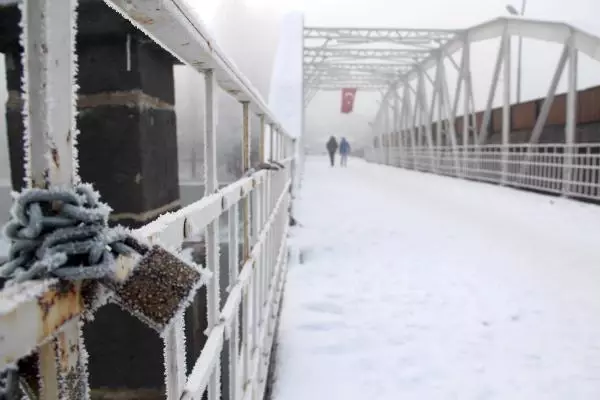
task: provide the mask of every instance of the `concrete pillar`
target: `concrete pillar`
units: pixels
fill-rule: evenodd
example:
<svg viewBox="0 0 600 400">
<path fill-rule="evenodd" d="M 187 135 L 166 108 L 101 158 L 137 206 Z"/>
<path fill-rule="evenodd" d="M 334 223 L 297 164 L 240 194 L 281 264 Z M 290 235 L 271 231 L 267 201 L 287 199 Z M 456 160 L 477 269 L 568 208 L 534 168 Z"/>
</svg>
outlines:
<svg viewBox="0 0 600 400">
<path fill-rule="evenodd" d="M 82 0 L 79 12 L 79 25 L 77 49 L 79 69 L 78 126 L 81 132 L 78 138 L 80 173 L 83 181 L 93 183 L 114 210 L 111 220 L 132 227 L 138 227 L 152 220 L 162 213 L 179 208 L 179 196 L 173 70 L 175 59 L 99 0 Z M 0 43 L 0 52 L 5 53 L 9 97 L 6 115 L 13 188 L 20 189 L 23 185 L 23 125 L 21 115 L 22 102 L 20 92 L 22 70 L 18 42 L 19 10 L 14 6 L 0 8 L 0 33 L 3 37 Z"/>
<path fill-rule="evenodd" d="M 83 181 L 93 183 L 105 201 L 114 209 L 111 222 L 135 228 L 149 222 L 162 213 L 179 208 L 178 164 L 174 99 L 173 57 L 155 44 L 100 0 L 80 0 L 77 43 L 79 71 L 78 124 L 80 132 L 78 139 L 80 174 Z M 84 327 L 84 334 L 90 357 L 90 381 L 95 397 L 100 393 L 108 399 L 115 395 L 142 399 L 163 398 L 164 377 L 162 340 L 134 317 L 109 304 L 97 312 L 95 320 Z M 0 7 L 0 52 L 4 53 L 7 63 L 7 83 L 9 94 L 6 116 L 13 188 L 20 189 L 24 184 L 22 97 L 20 92 L 22 68 L 18 41 L 20 12 L 14 4 Z"/>
</svg>

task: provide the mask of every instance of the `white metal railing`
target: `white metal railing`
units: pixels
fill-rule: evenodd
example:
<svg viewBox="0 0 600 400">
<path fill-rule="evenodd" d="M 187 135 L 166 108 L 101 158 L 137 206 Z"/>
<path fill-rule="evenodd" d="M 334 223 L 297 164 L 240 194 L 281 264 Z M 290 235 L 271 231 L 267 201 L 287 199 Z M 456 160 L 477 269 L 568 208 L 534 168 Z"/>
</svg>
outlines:
<svg viewBox="0 0 600 400">
<path fill-rule="evenodd" d="M 408 147 L 372 148 L 367 151 L 366 159 L 370 161 L 419 171 L 492 183 L 591 200 L 600 200 L 600 143 L 580 143 L 570 146 L 563 144 L 517 144 L 508 146 L 496 145 L 482 145 L 458 146 L 455 151 L 450 147 Z"/>
<path fill-rule="evenodd" d="M 183 243 L 193 235 L 204 232 L 206 244 L 206 266 L 195 266 L 206 276 L 208 320 L 207 341 L 189 376 L 186 376 L 185 340 L 183 311 L 186 304 L 179 304 L 177 313 L 159 332 L 164 342 L 165 382 L 168 399 L 201 399 L 207 390 L 209 400 L 221 399 L 220 362 L 224 347 L 229 346 L 229 391 L 231 399 L 261 399 L 265 390 L 267 370 L 286 271 L 287 255 L 286 239 L 294 178 L 297 173 L 295 142 L 276 121 L 256 91 L 228 59 L 181 0 L 115 0 L 106 2 L 164 48 L 205 76 L 204 174 L 207 196 L 176 212 L 163 215 L 153 222 L 135 231 L 133 235 L 178 254 Z M 27 175 L 29 187 L 71 187 L 79 181 L 76 142 L 76 63 L 75 42 L 77 0 L 29 0 L 21 2 L 24 84 Z M 42 281 L 36 280 L 8 286 L 0 292 L 0 371 L 15 365 L 19 359 L 33 353 L 37 355 L 39 374 L 39 396 L 43 399 L 88 399 L 90 395 L 87 379 L 87 355 L 81 333 L 85 317 L 105 300 L 120 301 L 107 286 L 96 282 L 65 283 L 53 278 Z M 245 177 L 220 190 L 217 183 L 216 124 L 216 96 L 217 84 L 241 102 L 243 167 L 248 172 Z M 283 169 L 250 171 L 250 118 L 254 112 L 261 120 L 261 160 L 277 160 Z M 229 237 L 229 271 L 219 271 L 219 216 L 227 213 Z M 226 272 L 229 276 L 228 294 L 219 291 L 219 275 Z M 137 268 L 127 259 L 118 259 L 119 267 L 128 272 Z M 243 245 L 242 260 L 238 257 L 238 245 Z M 224 307 L 220 307 L 222 294 L 226 296 Z M 270 141 L 268 152 L 263 146 Z M 243 318 L 240 331 L 239 314 Z"/>
</svg>

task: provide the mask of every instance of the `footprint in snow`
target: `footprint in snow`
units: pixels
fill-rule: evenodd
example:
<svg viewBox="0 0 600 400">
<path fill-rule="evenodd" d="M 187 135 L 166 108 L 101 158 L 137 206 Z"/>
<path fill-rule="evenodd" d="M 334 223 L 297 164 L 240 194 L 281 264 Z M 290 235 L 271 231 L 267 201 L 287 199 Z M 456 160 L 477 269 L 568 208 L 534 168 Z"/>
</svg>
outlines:
<svg viewBox="0 0 600 400">
<path fill-rule="evenodd" d="M 299 329 L 307 331 L 329 331 L 345 327 L 344 322 L 334 321 L 326 321 L 322 322 L 319 322 L 303 324 L 299 326 Z"/>
<path fill-rule="evenodd" d="M 316 312 L 329 314 L 340 315 L 343 313 L 343 309 L 339 306 L 329 303 L 309 303 L 303 307 L 307 310 Z"/>
</svg>

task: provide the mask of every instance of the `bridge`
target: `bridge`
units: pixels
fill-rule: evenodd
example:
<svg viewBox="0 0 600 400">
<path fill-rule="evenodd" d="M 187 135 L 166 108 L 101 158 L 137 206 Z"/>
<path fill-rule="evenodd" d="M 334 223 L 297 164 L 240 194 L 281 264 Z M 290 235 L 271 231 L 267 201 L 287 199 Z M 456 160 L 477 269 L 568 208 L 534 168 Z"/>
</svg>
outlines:
<svg viewBox="0 0 600 400">
<path fill-rule="evenodd" d="M 600 62 L 600 39 L 565 23 L 503 17 L 461 30 L 297 27 L 296 36 L 304 40 L 302 73 L 288 78 L 281 87 L 303 99 L 267 103 L 218 45 L 183 0 L 111 0 L 104 3 L 87 0 L 27 0 L 0 5 L 0 50 L 10 57 L 8 121 L 14 203 L 4 233 L 11 247 L 0 270 L 0 398 L 61 399 L 184 399 L 409 398 L 597 398 L 600 393 L 596 283 L 600 213 L 599 171 L 598 88 L 578 90 L 579 55 Z M 363 157 L 350 158 L 348 168 L 331 168 L 322 156 L 304 154 L 303 112 L 320 90 L 381 94 Z M 203 127 L 204 196 L 179 207 L 172 64 L 184 63 L 204 76 Z M 511 42 L 520 37 L 549 42 L 563 49 L 545 98 L 512 104 Z M 239 102 L 242 175 L 224 188 L 217 180 L 218 95 L 222 90 Z M 473 80 L 480 72 L 471 59 L 471 45 L 494 38 L 500 39 L 486 104 L 476 104 Z M 563 74 L 567 83 L 566 94 L 556 93 Z M 254 137 L 259 148 L 257 159 L 250 156 Z M 143 353 L 120 358 L 131 346 Z M 162 359 L 162 368 L 152 363 L 152 350 Z M 495 92 L 501 92 L 502 104 L 494 108 Z M 123 139 L 123 125 L 134 139 Z"/>
</svg>

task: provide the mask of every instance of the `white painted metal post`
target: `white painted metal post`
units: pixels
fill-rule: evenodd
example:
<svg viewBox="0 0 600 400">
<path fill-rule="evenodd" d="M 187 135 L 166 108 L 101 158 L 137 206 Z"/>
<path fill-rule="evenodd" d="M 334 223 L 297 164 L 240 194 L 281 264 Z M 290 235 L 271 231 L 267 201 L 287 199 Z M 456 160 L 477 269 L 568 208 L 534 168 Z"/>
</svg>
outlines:
<svg viewBox="0 0 600 400">
<path fill-rule="evenodd" d="M 251 325 L 252 302 L 252 285 L 250 281 L 244 290 L 242 302 L 242 319 L 243 323 L 242 332 L 242 358 L 243 362 L 242 369 L 242 378 L 241 387 L 242 393 L 245 393 L 250 383 L 251 367 L 251 346 L 250 342 L 251 330 Z"/>
<path fill-rule="evenodd" d="M 563 180 L 562 195 L 567 196 L 571 194 L 571 190 L 573 178 L 573 172 L 575 164 L 574 160 L 575 146 L 574 148 L 577 117 L 576 111 L 577 109 L 577 83 L 578 53 L 573 44 L 572 38 L 568 45 L 569 58 L 568 81 L 568 86 L 566 110 L 565 139 L 563 174 Z"/>
<path fill-rule="evenodd" d="M 382 93 L 382 97 L 379 101 L 379 107 L 376 118 L 374 126 L 374 130 L 379 146 L 376 157 L 377 157 L 377 162 L 381 164 L 385 164 L 385 158 L 386 150 L 384 145 L 385 129 L 386 122 L 385 121 L 387 111 L 386 109 L 387 105 L 386 101 L 387 97 L 387 93 Z"/>
<path fill-rule="evenodd" d="M 403 112 L 405 124 L 404 124 L 409 141 L 411 150 L 411 165 L 412 169 L 417 169 L 417 145 L 415 136 L 414 125 L 412 121 L 411 114 L 412 105 L 411 101 L 409 83 L 405 81 L 404 83 L 403 98 Z"/>
<path fill-rule="evenodd" d="M 478 130 L 476 124 L 475 111 L 476 113 L 475 101 L 474 97 L 473 84 L 471 69 L 471 44 L 470 39 L 468 33 L 465 38 L 465 46 L 467 49 L 467 54 L 464 73 L 465 75 L 465 89 L 468 96 L 468 102 L 465 108 L 470 107 L 469 110 L 470 123 L 469 124 L 470 131 L 473 137 L 472 140 L 472 144 L 476 145 L 478 142 Z"/>
<path fill-rule="evenodd" d="M 543 132 L 544 127 L 556 94 L 559 83 L 570 54 L 570 48 L 568 44 L 566 44 L 560 57 L 554 74 L 549 87 L 545 98 L 538 115 L 529 139 L 529 145 L 519 170 L 520 179 L 524 180 L 526 175 L 529 171 L 531 166 L 530 162 L 532 155 L 532 145 L 538 143 Z M 562 160 L 564 167 L 565 159 L 564 159 L 565 153 Z M 565 171 L 563 168 L 563 174 Z"/>
<path fill-rule="evenodd" d="M 390 108 L 388 100 L 390 96 L 385 96 L 382 101 L 383 113 L 383 124 L 382 141 L 385 146 L 384 149 L 384 164 L 389 165 L 390 163 L 390 115 L 389 108 Z"/>
<path fill-rule="evenodd" d="M 205 74 L 205 115 L 204 148 L 205 193 L 209 195 L 215 193 L 218 189 L 217 173 L 216 130 L 216 82 L 213 70 L 207 70 Z M 207 286 L 207 307 L 208 313 L 207 328 L 208 333 L 216 326 L 219 320 L 220 310 L 219 232 L 219 218 L 208 224 L 206 231 L 206 264 L 212 275 Z M 209 383 L 209 400 L 216 400 L 220 398 L 220 357 Z"/>
<path fill-rule="evenodd" d="M 504 88 L 503 92 L 502 133 L 501 160 L 501 184 L 506 186 L 508 175 L 509 151 L 511 122 L 510 112 L 511 106 L 510 102 L 511 84 L 511 55 L 510 36 L 508 32 L 504 32 L 504 52 L 503 56 L 504 60 L 503 67 L 503 76 L 504 80 L 503 84 Z"/>
<path fill-rule="evenodd" d="M 167 400 L 173 400 L 180 399 L 186 380 L 186 367 L 185 328 L 184 314 L 176 317 L 171 326 L 166 329 L 164 336 L 165 362 L 165 373 Z"/>
<path fill-rule="evenodd" d="M 448 119 L 448 132 L 452 149 L 454 161 L 454 166 L 453 171 L 457 176 L 461 176 L 461 165 L 458 153 L 458 147 L 455 126 L 455 119 L 451 109 L 449 95 L 448 83 L 447 82 L 444 64 L 444 58 L 443 53 L 440 53 L 437 66 L 437 70 L 439 82 L 440 97 L 443 103 L 445 113 Z"/>
<path fill-rule="evenodd" d="M 279 145 L 278 141 L 279 141 L 277 130 L 276 129 L 273 133 L 273 139 L 272 137 L 273 147 L 272 153 L 273 157 L 273 160 L 279 160 Z"/>
<path fill-rule="evenodd" d="M 443 111 L 442 96 L 439 83 L 439 76 L 440 75 L 436 74 L 436 78 L 433 84 L 433 89 L 434 95 L 432 100 L 434 106 L 437 110 L 436 135 L 435 157 L 436 161 L 436 171 L 440 172 L 441 161 L 442 157 L 442 152 L 445 147 L 443 144 L 443 130 L 444 128 L 442 119 Z"/>
<path fill-rule="evenodd" d="M 380 135 L 379 133 L 381 116 L 381 105 L 374 120 L 374 121 L 371 127 L 372 129 L 373 142 L 371 145 L 373 149 L 372 155 L 377 163 L 381 163 L 381 151 L 382 153 L 381 147 L 382 145 Z M 378 146 L 377 148 L 376 143 Z"/>
<path fill-rule="evenodd" d="M 257 400 L 257 380 L 260 374 L 260 323 L 262 318 L 262 314 L 263 290 L 262 292 L 263 271 L 261 267 L 260 257 L 253 261 L 251 282 L 252 288 L 252 306 L 251 327 L 252 345 L 250 350 L 251 358 L 251 365 L 258 370 L 251 370 L 251 377 L 255 377 L 251 384 L 251 390 L 253 394 L 253 398 Z M 251 249 L 258 245 L 258 239 L 260 231 L 262 218 L 260 210 L 261 210 L 262 199 L 260 187 L 254 186 L 250 195 L 251 205 Z M 249 114 L 245 113 L 244 118 L 249 118 Z M 249 120 L 247 125 L 249 127 Z"/>
<path fill-rule="evenodd" d="M 552 105 L 562 75 L 570 54 L 570 47 L 566 44 L 560 57 L 554 74 L 549 87 L 545 98 L 540 109 L 538 117 L 532 131 L 530 138 L 529 143 L 533 144 L 538 142 L 540 138 Z"/>
<path fill-rule="evenodd" d="M 462 160 L 463 176 L 468 176 L 470 163 L 469 149 L 470 139 L 469 141 L 470 115 L 470 97 L 471 89 L 469 85 L 470 81 L 468 76 L 470 67 L 470 43 L 465 39 L 463 46 L 463 60 L 461 73 L 463 76 L 464 89 L 463 106 L 463 125 L 462 129 L 463 143 Z"/>
<path fill-rule="evenodd" d="M 269 305 L 270 295 L 271 272 L 269 268 L 267 252 L 267 234 L 264 239 L 261 245 L 261 254 L 259 258 L 259 266 L 262 275 L 261 286 L 261 291 L 262 295 L 260 307 L 261 307 L 261 313 L 260 328 L 261 336 L 267 338 L 270 324 L 270 316 L 267 310 Z M 261 232 L 264 230 L 269 219 L 270 209 L 268 206 L 268 193 L 266 181 L 265 179 L 259 188 L 261 195 Z M 268 359 L 261 361 L 261 369 L 259 379 L 261 382 L 260 388 L 264 387 L 262 382 L 267 380 L 268 366 Z M 261 342 L 259 350 L 260 354 L 264 356 L 264 343 Z M 266 174 L 268 180 L 271 171 Z M 293 154 L 298 154 L 295 150 Z"/>
<path fill-rule="evenodd" d="M 499 80 L 501 68 L 502 68 L 507 41 L 504 35 L 501 40 L 492 77 L 492 82 L 491 82 L 485 109 L 483 114 L 482 125 L 480 128 L 480 134 L 478 138 L 478 143 L 484 146 L 489 134 L 489 126 L 492 115 L 493 104 Z"/>
<path fill-rule="evenodd" d="M 20 3 L 23 26 L 22 32 L 24 76 L 23 86 L 24 90 L 26 181 L 27 187 L 68 186 L 78 181 L 77 149 L 75 147 L 77 132 L 76 121 L 76 69 L 75 36 L 77 0 L 66 0 L 57 5 L 49 0 L 28 0 Z"/>
<path fill-rule="evenodd" d="M 24 100 L 26 187 L 68 187 L 79 181 L 76 144 L 77 129 L 76 124 L 76 61 L 75 45 L 77 0 L 65 0 L 58 3 L 48 0 L 31 0 L 19 2 L 23 27 L 21 41 L 25 50 L 22 55 Z M 38 349 L 39 375 L 42 400 L 64 399 L 68 398 L 89 399 L 86 353 L 81 335 L 79 317 L 67 322 L 58 336 Z"/>
<path fill-rule="evenodd" d="M 229 266 L 229 288 L 236 284 L 238 279 L 239 261 L 238 250 L 239 252 L 239 203 L 235 203 L 228 211 L 228 234 L 229 238 L 228 249 L 229 258 L 228 262 Z M 239 400 L 240 387 L 238 380 L 239 339 L 239 324 L 238 317 L 239 313 L 236 311 L 232 321 L 232 326 L 230 327 L 229 348 L 229 394 L 231 400 Z"/>
<path fill-rule="evenodd" d="M 425 77 L 425 73 L 422 69 L 418 71 L 418 90 L 417 94 L 420 107 L 420 126 L 424 126 L 424 130 L 425 138 L 428 149 L 428 153 L 430 169 L 431 172 L 435 171 L 435 162 L 433 137 L 431 127 L 431 118 L 429 112 L 426 96 L 425 83 L 424 75 Z"/>
<path fill-rule="evenodd" d="M 393 135 L 398 138 L 397 142 L 397 146 L 393 149 L 394 159 L 394 165 L 397 166 L 399 165 L 399 160 L 398 160 L 401 156 L 401 147 L 399 137 L 399 123 L 400 119 L 399 114 L 399 100 L 397 92 L 397 85 L 398 84 L 394 83 L 392 88 L 393 92 L 393 111 L 392 109 L 393 115 Z"/>
<path fill-rule="evenodd" d="M 258 370 L 251 369 L 250 374 L 252 381 L 250 382 L 253 399 L 258 400 L 256 391 L 257 387 L 257 380 L 260 373 L 260 321 L 262 317 L 262 311 L 261 307 L 262 301 L 262 293 L 261 289 L 262 275 L 261 267 L 259 259 L 254 259 L 252 266 L 252 276 L 251 280 L 252 290 L 252 314 L 250 319 L 251 327 L 251 332 L 250 361 L 250 365 Z M 258 236 L 260 219 L 261 217 L 259 212 L 261 199 L 260 191 L 255 186 L 251 194 L 251 217 L 252 247 L 256 246 Z"/>
<path fill-rule="evenodd" d="M 242 388 L 243 392 L 251 388 L 252 364 L 252 350 L 254 346 L 253 325 L 255 313 L 253 308 L 255 293 L 255 276 L 251 274 L 250 281 L 244 294 L 243 305 L 244 308 L 243 317 L 243 384 Z M 244 173 L 248 171 L 250 167 L 250 114 L 248 102 L 242 102 L 242 168 Z M 250 225 L 251 221 L 250 208 L 250 195 L 247 195 L 243 201 L 243 260 L 244 264 L 250 258 L 251 242 L 251 238 Z"/>
</svg>

